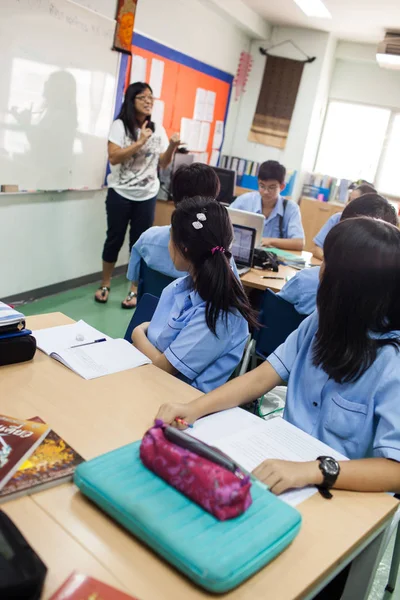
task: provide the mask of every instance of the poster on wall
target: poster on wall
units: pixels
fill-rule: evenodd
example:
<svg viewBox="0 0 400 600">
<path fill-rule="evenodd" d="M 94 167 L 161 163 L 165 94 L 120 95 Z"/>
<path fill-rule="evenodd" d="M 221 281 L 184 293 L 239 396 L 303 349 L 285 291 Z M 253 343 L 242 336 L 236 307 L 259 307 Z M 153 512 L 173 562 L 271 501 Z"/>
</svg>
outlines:
<svg viewBox="0 0 400 600">
<path fill-rule="evenodd" d="M 297 60 L 268 55 L 261 87 L 252 125 L 248 137 L 249 141 L 281 149 L 285 148 L 288 134 L 305 62 Z"/>
<path fill-rule="evenodd" d="M 137 1 L 138 0 L 118 0 L 116 19 L 116 25 L 113 48 L 122 52 L 129 54 L 131 54 L 132 46 L 131 48 Z"/>
</svg>

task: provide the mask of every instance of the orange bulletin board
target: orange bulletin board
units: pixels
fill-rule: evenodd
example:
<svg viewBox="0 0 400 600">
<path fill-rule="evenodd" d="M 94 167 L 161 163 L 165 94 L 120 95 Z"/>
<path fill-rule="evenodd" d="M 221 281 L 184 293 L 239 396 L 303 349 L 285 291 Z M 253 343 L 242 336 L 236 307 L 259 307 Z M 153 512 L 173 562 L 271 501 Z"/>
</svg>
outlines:
<svg viewBox="0 0 400 600">
<path fill-rule="evenodd" d="M 151 77 L 152 59 L 164 62 L 164 67 L 160 94 L 154 96 L 164 102 L 164 111 L 163 124 L 169 136 L 181 130 L 181 119 L 185 118 L 193 120 L 196 100 L 196 93 L 199 88 L 215 93 L 215 102 L 212 120 L 208 119 L 210 123 L 210 133 L 206 150 L 209 162 L 213 148 L 215 126 L 217 121 L 222 121 L 225 125 L 233 79 L 233 75 L 217 69 L 138 34 L 134 34 L 132 47 L 133 65 L 136 55 L 147 60 L 142 62 L 143 72 L 146 82 L 150 83 Z M 131 57 L 126 61 L 125 82 L 125 90 L 131 79 Z M 214 150 L 220 150 L 220 147 L 214 146 Z"/>
</svg>

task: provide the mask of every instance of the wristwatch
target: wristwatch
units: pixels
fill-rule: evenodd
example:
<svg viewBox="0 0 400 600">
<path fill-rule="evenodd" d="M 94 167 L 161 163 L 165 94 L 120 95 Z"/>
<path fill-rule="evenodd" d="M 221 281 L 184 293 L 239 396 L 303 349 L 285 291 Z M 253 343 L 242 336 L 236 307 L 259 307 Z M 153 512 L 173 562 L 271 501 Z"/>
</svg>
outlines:
<svg viewBox="0 0 400 600">
<path fill-rule="evenodd" d="M 320 456 L 316 458 L 319 462 L 319 467 L 324 477 L 323 483 L 321 485 L 317 486 L 322 496 L 328 499 L 332 498 L 332 495 L 329 490 L 332 488 L 335 483 L 340 472 L 340 466 L 338 462 L 333 458 L 328 456 Z"/>
</svg>

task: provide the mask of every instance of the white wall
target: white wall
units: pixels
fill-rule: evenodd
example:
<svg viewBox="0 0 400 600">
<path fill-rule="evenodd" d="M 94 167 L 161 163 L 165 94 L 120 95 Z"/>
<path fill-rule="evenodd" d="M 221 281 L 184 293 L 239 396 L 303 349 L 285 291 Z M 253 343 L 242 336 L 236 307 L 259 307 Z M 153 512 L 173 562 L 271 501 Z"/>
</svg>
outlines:
<svg viewBox="0 0 400 600">
<path fill-rule="evenodd" d="M 104 204 L 105 190 L 93 192 L 67 192 L 60 194 L 45 194 L 22 196 L 0 196 L 0 255 L 2 259 L 0 283 L 0 297 L 15 295 L 31 289 L 49 285 L 99 271 L 101 267 L 101 252 L 104 241 L 106 225 Z M 143 34 L 223 70 L 235 75 L 240 52 L 249 48 L 249 38 L 229 20 L 212 10 L 212 3 L 193 0 L 138 0 L 135 28 Z M 110 18 L 115 16 L 115 0 L 78 0 L 79 3 Z M 119 265 L 128 262 L 128 250 L 126 244 L 120 256 Z"/>
<path fill-rule="evenodd" d="M 328 33 L 296 28 L 274 27 L 271 38 L 263 43 L 254 42 L 250 48 L 254 61 L 245 93 L 240 100 L 237 122 L 229 125 L 235 128 L 235 133 L 227 132 L 227 139 L 223 149 L 223 153 L 261 162 L 270 159 L 281 161 L 290 170 L 295 169 L 299 171 L 303 168 L 303 157 L 306 146 L 308 147 L 308 163 L 316 151 L 330 79 L 331 67 L 333 60 L 335 42 Z M 292 39 L 308 56 L 316 56 L 317 60 L 310 64 L 305 64 L 285 149 L 281 150 L 248 141 L 248 135 L 251 127 L 263 76 L 266 58 L 259 53 L 259 45 L 271 46 Z M 285 44 L 270 53 L 295 59 L 303 58 L 291 45 Z M 311 126 L 311 136 L 308 135 Z"/>
</svg>

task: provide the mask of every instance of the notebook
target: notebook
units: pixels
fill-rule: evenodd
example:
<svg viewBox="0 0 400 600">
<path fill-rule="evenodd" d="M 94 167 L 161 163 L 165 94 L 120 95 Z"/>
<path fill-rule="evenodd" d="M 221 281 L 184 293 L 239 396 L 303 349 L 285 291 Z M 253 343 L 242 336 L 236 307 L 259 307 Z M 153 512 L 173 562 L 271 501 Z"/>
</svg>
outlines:
<svg viewBox="0 0 400 600">
<path fill-rule="evenodd" d="M 11 417 L 0 415 L 0 490 L 2 489 L 24 461 L 29 457 L 43 440 L 49 431 L 49 427 L 45 424 L 22 420 Z"/>
<path fill-rule="evenodd" d="M 249 271 L 252 267 L 255 243 L 256 229 L 245 226 L 233 224 L 233 230 L 234 238 L 232 248 L 232 255 L 235 261 L 239 276 L 243 275 Z"/>
<path fill-rule="evenodd" d="M 0 301 L 0 333 L 4 331 L 11 330 L 22 330 L 25 326 L 25 316 L 8 305 Z"/>
<path fill-rule="evenodd" d="M 51 596 L 50 600 L 136 600 L 133 597 L 93 578 L 83 574 L 73 573 L 63 585 Z"/>
<path fill-rule="evenodd" d="M 186 430 L 187 433 L 206 443 L 216 447 L 229 456 L 245 470 L 251 472 L 265 460 L 270 458 L 302 462 L 316 460 L 317 456 L 326 455 L 331 456 L 337 460 L 348 460 L 345 456 L 281 418 L 277 417 L 266 421 L 240 408 L 233 408 L 203 418 L 195 422 L 193 428 Z M 307 499 L 317 492 L 317 488 L 312 486 L 300 489 L 290 490 L 278 496 L 290 505 L 295 506 Z"/>
<path fill-rule="evenodd" d="M 22 496 L 35 493 L 66 482 L 72 479 L 75 468 L 85 460 L 56 433 L 51 429 L 42 442 L 30 456 L 25 460 L 0 492 L 0 503 L 15 499 Z M 44 423 L 38 416 L 28 420 L 38 423 Z"/>
<path fill-rule="evenodd" d="M 38 348 L 70 369 L 85 379 L 89 380 L 152 363 L 148 358 L 130 343 L 122 339 L 113 339 L 92 327 L 82 320 L 73 324 L 40 330 L 34 332 Z"/>
</svg>

